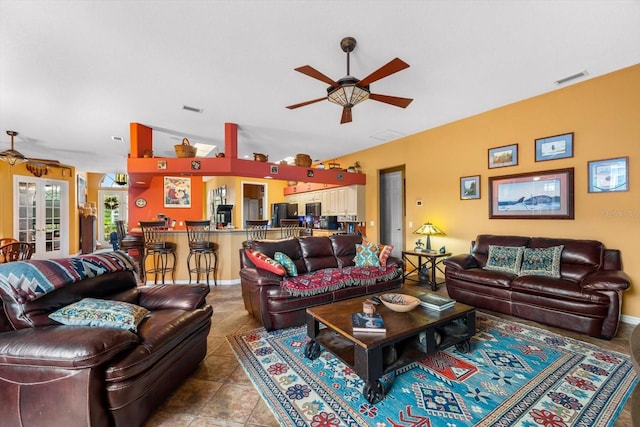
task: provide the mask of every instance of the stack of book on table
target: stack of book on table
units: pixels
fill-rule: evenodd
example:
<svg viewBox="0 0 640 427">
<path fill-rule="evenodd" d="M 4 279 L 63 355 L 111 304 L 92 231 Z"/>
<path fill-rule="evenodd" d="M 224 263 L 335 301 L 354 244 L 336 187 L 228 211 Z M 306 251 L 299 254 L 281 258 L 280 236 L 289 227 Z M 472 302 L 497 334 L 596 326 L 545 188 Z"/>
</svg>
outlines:
<svg viewBox="0 0 640 427">
<path fill-rule="evenodd" d="M 353 332 L 381 333 L 386 333 L 386 329 L 382 318 L 379 313 L 352 313 L 352 326 Z"/>
<path fill-rule="evenodd" d="M 445 297 L 430 293 L 424 293 L 417 296 L 420 300 L 420 305 L 428 309 L 438 311 L 442 311 L 450 308 L 455 305 L 455 300 Z"/>
</svg>

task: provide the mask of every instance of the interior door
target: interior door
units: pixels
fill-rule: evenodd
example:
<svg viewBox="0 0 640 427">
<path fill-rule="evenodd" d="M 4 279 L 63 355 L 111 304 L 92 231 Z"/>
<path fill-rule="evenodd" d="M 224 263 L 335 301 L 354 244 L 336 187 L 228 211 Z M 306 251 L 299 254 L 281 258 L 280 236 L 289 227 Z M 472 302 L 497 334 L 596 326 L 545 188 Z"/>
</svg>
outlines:
<svg viewBox="0 0 640 427">
<path fill-rule="evenodd" d="M 381 171 L 380 176 L 380 234 L 381 236 L 380 243 L 385 244 L 390 244 L 394 246 L 392 253 L 393 256 L 401 257 L 401 253 L 404 247 L 404 179 L 402 170 L 387 171 L 389 172 Z"/>
<path fill-rule="evenodd" d="M 18 189 L 14 193 L 14 222 L 14 235 L 21 241 L 26 241 L 34 244 L 35 248 L 33 258 L 38 259 L 57 258 L 69 256 L 68 244 L 69 238 L 69 216 L 68 211 L 69 199 L 68 182 L 62 181 L 15 175 L 14 188 Z"/>
</svg>

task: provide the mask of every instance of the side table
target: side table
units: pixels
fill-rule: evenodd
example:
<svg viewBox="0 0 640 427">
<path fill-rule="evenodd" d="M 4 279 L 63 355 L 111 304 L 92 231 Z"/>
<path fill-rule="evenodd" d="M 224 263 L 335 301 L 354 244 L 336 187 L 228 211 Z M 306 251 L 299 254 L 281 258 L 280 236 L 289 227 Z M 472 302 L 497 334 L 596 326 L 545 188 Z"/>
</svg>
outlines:
<svg viewBox="0 0 640 427">
<path fill-rule="evenodd" d="M 444 253 L 430 252 L 402 251 L 402 258 L 405 263 L 406 270 L 403 276 L 404 281 L 410 280 L 419 283 L 421 280 L 408 277 L 414 273 L 418 274 L 423 267 L 428 267 L 430 274 L 429 273 L 430 280 L 428 283 L 433 291 L 437 290 L 436 274 L 436 270 L 444 273 L 440 265 L 447 257 L 451 256 L 451 252 Z M 417 265 L 412 258 L 413 257 L 417 257 Z"/>
</svg>

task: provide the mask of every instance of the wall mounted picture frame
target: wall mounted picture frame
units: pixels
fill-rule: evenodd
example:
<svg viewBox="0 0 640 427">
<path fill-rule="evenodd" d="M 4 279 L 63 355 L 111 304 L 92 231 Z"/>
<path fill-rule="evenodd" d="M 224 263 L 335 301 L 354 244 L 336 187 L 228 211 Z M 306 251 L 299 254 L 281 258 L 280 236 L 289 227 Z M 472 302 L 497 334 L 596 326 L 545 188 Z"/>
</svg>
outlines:
<svg viewBox="0 0 640 427">
<path fill-rule="evenodd" d="M 80 175 L 77 175 L 77 200 L 78 206 L 79 208 L 83 208 L 87 200 L 87 185 L 86 181 L 84 177 Z"/>
<path fill-rule="evenodd" d="M 164 193 L 164 208 L 191 208 L 191 178 L 187 177 L 164 177 L 164 185 L 163 189 Z"/>
<path fill-rule="evenodd" d="M 160 170 L 165 170 L 167 168 L 167 164 L 165 160 L 158 160 L 157 163 L 157 169 Z"/>
<path fill-rule="evenodd" d="M 279 166 L 277 165 L 271 165 L 270 168 L 270 173 L 273 174 L 278 174 L 279 172 Z"/>
<path fill-rule="evenodd" d="M 460 177 L 460 199 L 463 200 L 480 199 L 480 175 L 474 176 Z"/>
<path fill-rule="evenodd" d="M 489 177 L 489 218 L 494 219 L 574 219 L 574 168 L 560 169 L 493 177 Z"/>
<path fill-rule="evenodd" d="M 564 158 L 569 158 L 573 157 L 573 151 L 574 133 L 568 133 L 564 134 L 541 138 L 535 140 L 535 162 L 552 160 Z"/>
<path fill-rule="evenodd" d="M 629 191 L 628 174 L 628 165 L 629 157 L 621 157 L 617 158 L 607 159 L 588 162 L 588 193 L 619 192 Z"/>
<path fill-rule="evenodd" d="M 504 146 L 488 149 L 488 165 L 489 169 L 502 167 L 513 166 L 518 165 L 518 144 L 514 144 L 510 145 Z"/>
</svg>

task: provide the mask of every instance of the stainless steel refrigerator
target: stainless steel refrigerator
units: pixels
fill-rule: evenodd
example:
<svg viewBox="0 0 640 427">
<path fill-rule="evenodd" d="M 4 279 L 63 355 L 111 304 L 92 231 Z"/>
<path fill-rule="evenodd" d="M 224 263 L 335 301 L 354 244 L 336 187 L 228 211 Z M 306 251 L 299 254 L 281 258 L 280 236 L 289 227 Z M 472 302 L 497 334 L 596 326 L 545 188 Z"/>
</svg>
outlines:
<svg viewBox="0 0 640 427">
<path fill-rule="evenodd" d="M 273 203 L 271 210 L 271 227 L 280 227 L 280 219 L 298 219 L 297 205 L 293 204 L 285 203 Z"/>
</svg>

